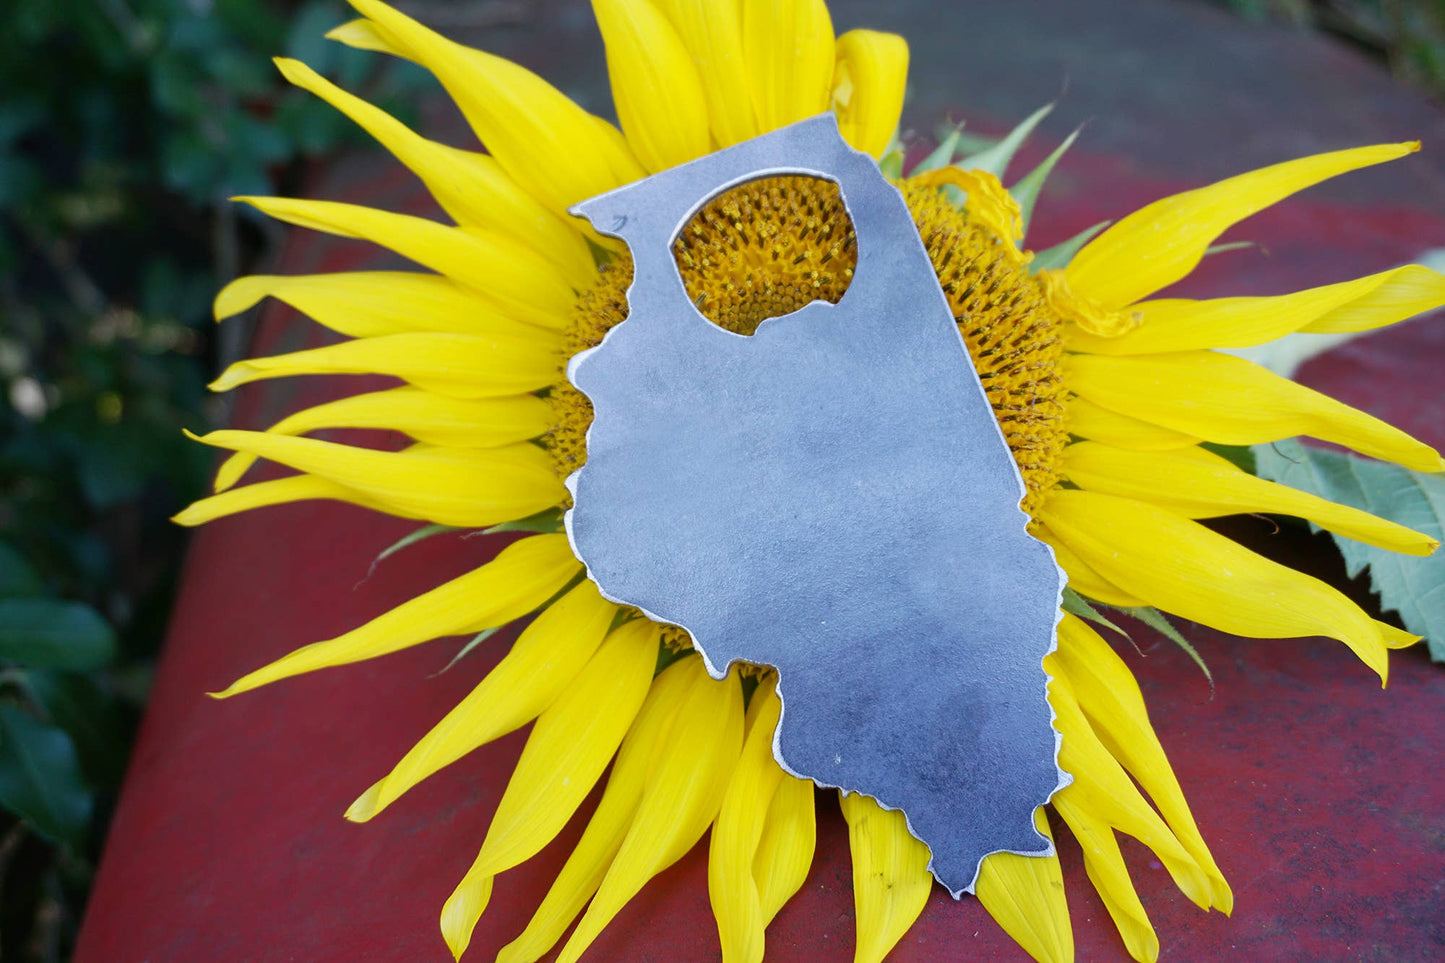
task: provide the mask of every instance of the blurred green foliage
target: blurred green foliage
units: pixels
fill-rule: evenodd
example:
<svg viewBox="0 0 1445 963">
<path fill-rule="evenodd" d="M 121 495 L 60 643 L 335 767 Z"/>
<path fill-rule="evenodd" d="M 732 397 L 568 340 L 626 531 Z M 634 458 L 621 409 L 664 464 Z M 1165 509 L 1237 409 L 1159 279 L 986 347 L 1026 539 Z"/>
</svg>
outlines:
<svg viewBox="0 0 1445 963">
<path fill-rule="evenodd" d="M 269 58 L 284 52 L 384 104 L 406 93 L 421 75 L 408 64 L 388 64 L 321 39 L 326 30 L 348 18 L 340 2 L 265 0 L 6 0 L 0 7 L 0 808 L 0 915 L 0 958 L 49 960 L 67 957 L 170 606 L 183 535 L 167 518 L 202 491 L 211 456 L 179 433 L 213 421 L 203 382 L 219 360 L 208 317 L 212 292 L 265 253 L 266 231 L 225 201 L 232 194 L 281 192 L 300 175 L 301 162 L 355 135 L 348 122 L 311 96 L 284 86 Z"/>
<path fill-rule="evenodd" d="M 1214 0 L 1251 19 L 1280 21 L 1329 33 L 1387 61 L 1396 75 L 1427 90 L 1437 97 L 1445 96 L 1445 0 Z"/>
</svg>

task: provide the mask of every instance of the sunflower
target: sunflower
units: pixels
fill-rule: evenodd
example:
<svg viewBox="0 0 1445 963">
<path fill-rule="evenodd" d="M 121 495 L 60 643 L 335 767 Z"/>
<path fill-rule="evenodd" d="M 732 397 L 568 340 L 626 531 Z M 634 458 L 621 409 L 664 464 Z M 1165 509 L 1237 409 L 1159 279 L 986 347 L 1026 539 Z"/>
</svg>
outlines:
<svg viewBox="0 0 1445 963">
<path fill-rule="evenodd" d="M 358 122 L 422 180 L 453 224 L 333 202 L 254 197 L 241 200 L 284 222 L 379 244 L 429 270 L 242 277 L 218 295 L 218 319 L 276 297 L 348 339 L 328 346 L 233 364 L 212 388 L 302 374 L 369 373 L 395 377 L 399 385 L 308 408 L 263 431 L 217 430 L 198 440 L 231 451 L 210 495 L 176 517 L 184 525 L 300 499 L 334 499 L 426 523 L 413 538 L 446 528 L 520 533 L 491 561 L 339 637 L 310 644 L 232 683 L 225 698 L 295 675 L 531 618 L 503 660 L 345 813 L 353 821 L 374 819 L 411 787 L 486 742 L 533 725 L 475 861 L 441 911 L 442 936 L 460 958 L 500 874 L 540 852 L 604 780 L 596 811 L 536 913 L 499 959 L 538 960 L 573 926 L 560 958 L 574 960 L 646 882 L 709 835 L 709 891 L 725 960 L 761 959 L 767 924 L 806 880 L 815 845 L 815 791 L 775 763 L 776 678 L 762 667 L 711 680 L 683 631 L 601 598 L 561 533 L 566 477 L 585 461 L 589 403 L 564 378 L 565 362 L 626 317 L 627 251 L 567 214 L 570 205 L 712 151 L 832 109 L 848 142 L 896 167 L 890 148 L 903 100 L 909 50 L 900 37 L 861 29 L 836 37 L 823 0 L 595 0 L 620 130 L 514 63 L 450 42 L 377 0 L 350 0 L 361 16 L 328 36 L 422 64 L 442 82 L 487 152 L 432 142 L 293 60 L 277 60 L 284 75 Z M 1154 960 L 1160 945 L 1128 876 L 1116 833 L 1142 840 L 1196 905 L 1231 912 L 1232 893 L 1195 824 L 1127 664 L 1091 626 L 1094 605 L 1154 609 L 1251 638 L 1334 637 L 1385 679 L 1388 650 L 1418 640 L 1369 616 L 1328 584 L 1261 557 L 1198 521 L 1236 513 L 1281 512 L 1387 550 L 1426 555 L 1436 544 L 1396 524 L 1252 476 L 1217 450 L 1307 435 L 1428 473 L 1445 467 L 1436 451 L 1376 419 L 1224 352 L 1296 333 L 1375 329 L 1445 303 L 1445 278 L 1415 265 L 1293 294 L 1197 301 L 1153 296 L 1190 272 L 1233 223 L 1331 176 L 1408 155 L 1417 144 L 1362 147 L 1288 161 L 1153 203 L 1093 236 L 1035 255 L 1023 246 L 1025 211 L 990 171 L 930 162 L 898 182 L 1024 481 L 1032 533 L 1052 546 L 1073 590 L 1047 670 L 1069 785 L 1034 816 L 1041 833 L 1061 818 L 1081 843 L 1088 875 L 1135 959 Z M 783 176 L 745 184 L 712 200 L 678 237 L 673 252 L 690 294 L 711 321 L 740 334 L 816 299 L 839 300 L 854 267 L 854 236 L 835 186 Z M 855 794 L 841 799 L 853 858 L 858 960 L 881 960 L 920 914 L 931 887 L 927 848 L 908 833 L 903 817 Z M 1070 960 L 1074 946 L 1058 858 L 998 853 L 983 861 L 976 895 L 1001 926 L 1038 960 Z M 341 427 L 399 431 L 415 442 L 402 450 L 373 450 L 306 436 Z M 295 475 L 237 486 L 258 457 L 295 469 Z M 1031 208 L 1038 177 L 1013 187 Z"/>
</svg>

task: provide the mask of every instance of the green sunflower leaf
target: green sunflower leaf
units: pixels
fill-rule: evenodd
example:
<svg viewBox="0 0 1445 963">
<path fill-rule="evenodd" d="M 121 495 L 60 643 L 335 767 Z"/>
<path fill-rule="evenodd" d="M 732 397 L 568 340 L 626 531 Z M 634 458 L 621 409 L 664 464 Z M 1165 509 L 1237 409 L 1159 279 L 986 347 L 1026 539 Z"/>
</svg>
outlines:
<svg viewBox="0 0 1445 963">
<path fill-rule="evenodd" d="M 0 804 L 23 820 L 39 834 L 53 841 L 75 847 L 82 845 L 91 813 L 92 799 L 82 774 L 76 752 L 69 736 L 61 729 L 43 722 L 13 703 L 0 703 Z"/>
<path fill-rule="evenodd" d="M 1387 463 L 1338 452 L 1307 447 L 1292 439 L 1254 448 L 1259 476 L 1368 512 L 1445 541 L 1445 475 L 1419 473 Z M 1380 596 L 1383 608 L 1398 612 L 1407 630 L 1426 639 L 1433 660 L 1445 663 L 1445 551 L 1426 557 L 1403 556 L 1333 534 L 1352 578 L 1368 567 L 1373 588 Z"/>
<path fill-rule="evenodd" d="M 1204 442 L 1201 447 L 1230 461 L 1237 467 L 1251 474 L 1258 474 L 1257 470 L 1256 459 L 1253 448 L 1249 446 L 1232 445 Z"/>
</svg>

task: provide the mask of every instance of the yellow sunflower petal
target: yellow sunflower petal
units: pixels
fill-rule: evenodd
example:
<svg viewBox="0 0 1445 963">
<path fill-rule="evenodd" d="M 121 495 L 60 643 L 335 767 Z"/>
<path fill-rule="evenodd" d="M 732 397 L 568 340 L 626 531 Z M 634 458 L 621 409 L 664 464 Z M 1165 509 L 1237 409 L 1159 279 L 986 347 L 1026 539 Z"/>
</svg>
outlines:
<svg viewBox="0 0 1445 963">
<path fill-rule="evenodd" d="M 833 103 L 844 138 L 855 148 L 876 157 L 882 157 L 897 129 L 903 105 L 909 59 L 908 45 L 901 36 L 858 28 L 838 37 L 832 93 Z"/>
<path fill-rule="evenodd" d="M 1255 638 L 1287 638 L 1319 635 L 1341 640 L 1385 680 L 1388 656 L 1375 622 L 1337 590 L 1319 580 L 1259 556 L 1227 538 L 1167 510 L 1136 501 L 1077 490 L 1055 491 L 1039 512 L 1048 529 L 1105 578 L 1161 610 L 1238 635 Z"/>
<path fill-rule="evenodd" d="M 377 0 L 348 0 L 373 26 L 374 33 L 388 46 L 428 68 L 443 84 L 487 149 L 517 183 L 551 210 L 562 215 L 574 204 L 645 176 L 644 171 L 613 127 L 580 107 L 532 72 L 502 58 L 453 43 Z M 337 38 L 349 42 L 351 34 Z"/>
<path fill-rule="evenodd" d="M 743 52 L 760 134 L 817 115 L 828 108 L 835 64 L 835 36 L 825 0 L 741 0 Z"/>
<path fill-rule="evenodd" d="M 775 693 L 776 679 L 771 677 L 759 685 L 748 708 L 747 734 L 740 759 L 731 779 L 711 834 L 709 857 L 709 897 L 719 932 L 724 961 L 759 961 L 763 958 L 765 925 L 758 889 L 752 870 L 772 799 L 784 774 L 774 758 L 772 744 L 782 706 Z"/>
<path fill-rule="evenodd" d="M 1109 308 L 1122 308 L 1188 275 L 1199 262 L 1212 242 L 1230 226 L 1304 188 L 1349 171 L 1403 157 L 1419 148 L 1418 142 L 1372 146 L 1315 155 L 1256 170 L 1152 203 L 1111 226 L 1076 254 L 1065 271 L 1070 289 Z"/>
<path fill-rule="evenodd" d="M 451 398 L 408 386 L 356 395 L 304 409 L 284 419 L 267 430 L 272 434 L 301 435 L 322 429 L 341 428 L 366 428 L 398 431 L 426 444 L 453 447 L 499 447 L 538 437 L 550 428 L 550 410 L 545 401 L 532 395 L 474 400 Z M 220 466 L 214 488 L 220 492 L 234 485 L 257 458 L 251 453 L 236 453 Z"/>
<path fill-rule="evenodd" d="M 1055 795 L 1053 802 L 1057 806 L 1061 799 L 1118 830 L 1136 838 L 1155 853 L 1182 892 L 1197 905 L 1206 910 L 1211 904 L 1213 886 L 1203 870 L 1156 811 L 1146 801 L 1128 775 L 1099 739 L 1080 709 L 1066 676 L 1054 670 L 1055 659 L 1049 657 L 1044 664 L 1052 676 L 1049 692 L 1050 701 L 1056 712 L 1056 727 L 1061 734 L 1060 767 L 1074 776 L 1074 782 Z"/>
<path fill-rule="evenodd" d="M 531 197 L 504 173 L 493 157 L 459 149 L 423 138 L 380 109 L 330 83 L 300 61 L 277 57 L 275 62 L 288 81 L 326 101 L 362 127 L 421 179 L 438 203 L 458 224 L 479 227 L 508 235 L 555 264 L 572 287 L 586 287 L 595 275 L 596 267 L 583 237 L 572 225 Z"/>
<path fill-rule="evenodd" d="M 1376 418 L 1240 358 L 1207 350 L 1123 358 L 1077 355 L 1067 358 L 1067 381 L 1077 393 L 1102 407 L 1214 442 L 1241 445 L 1269 442 L 1304 434 L 1343 445 L 1361 453 L 1427 472 L 1445 470 L 1445 462 L 1434 449 Z"/>
<path fill-rule="evenodd" d="M 679 709 L 668 737 L 660 745 L 633 822 L 583 918 L 559 954 L 559 963 L 576 961 L 611 919 L 651 878 L 683 856 L 697 842 L 717 814 L 742 746 L 744 714 L 741 686 L 733 675 L 721 681 L 712 679 L 699 667 L 686 700 Z"/>
<path fill-rule="evenodd" d="M 1388 550 L 1413 555 L 1428 555 L 1440 545 L 1435 539 L 1374 515 L 1251 475 L 1221 456 L 1196 447 L 1164 452 L 1130 452 L 1094 442 L 1081 442 L 1067 448 L 1061 461 L 1061 473 L 1081 489 L 1148 502 L 1196 519 L 1258 512 L 1279 513 L 1307 519 L 1332 532 Z"/>
<path fill-rule="evenodd" d="M 549 951 L 598 888 L 628 832 L 662 744 L 669 738 L 674 720 L 692 688 L 700 659 L 686 658 L 668 667 L 657 676 L 619 751 L 601 800 L 582 836 L 522 934 L 499 952 L 496 963 L 533 963 Z"/>
<path fill-rule="evenodd" d="M 1105 604 L 1121 607 L 1141 607 L 1147 603 L 1112 584 L 1087 564 L 1061 539 L 1049 530 L 1047 526 L 1036 523 L 1030 529 L 1031 533 L 1049 545 L 1059 566 L 1066 574 L 1069 587 L 1089 598 Z"/>
<path fill-rule="evenodd" d="M 802 886 L 808 875 L 816 848 L 816 818 L 813 782 L 784 773 L 768 808 L 753 864 L 753 874 L 758 890 L 760 908 L 765 925 L 771 922 L 781 908 Z"/>
<path fill-rule="evenodd" d="M 1066 788 L 1054 798 L 1053 804 L 1078 841 L 1083 853 L 1085 870 L 1115 924 L 1131 957 L 1141 963 L 1155 963 L 1159 954 L 1159 941 L 1134 888 L 1112 827 L 1109 823 L 1089 810 L 1081 801 L 1084 797 Z"/>
<path fill-rule="evenodd" d="M 367 822 L 424 779 L 477 748 L 526 724 L 552 704 L 595 654 L 616 614 L 617 606 L 602 598 L 592 583 L 585 580 L 547 608 L 523 631 L 510 651 L 474 689 L 408 751 L 389 773 L 372 786 L 347 809 L 346 818 L 358 822 Z"/>
<path fill-rule="evenodd" d="M 1000 852 L 986 857 L 981 863 L 976 889 L 977 898 L 993 918 L 1033 959 L 1042 963 L 1072 963 L 1074 956 L 1074 942 L 1058 855 L 1039 857 Z M 1034 813 L 1035 827 L 1049 839 L 1053 838 L 1044 810 L 1041 806 Z"/>
<path fill-rule="evenodd" d="M 1004 253 L 1015 261 L 1023 256 L 1016 246 L 1023 235 L 1022 215 L 1020 206 L 992 173 L 982 170 L 966 170 L 952 165 L 909 178 L 909 183 L 927 187 L 954 186 L 967 195 L 966 204 L 970 219 L 986 227 L 997 236 L 1008 241 Z"/>
<path fill-rule="evenodd" d="M 306 474 L 302 474 L 254 484 L 198 500 L 171 518 L 178 524 L 189 527 L 199 525 L 216 519 L 256 508 L 309 500 L 335 500 L 355 504 L 375 510 L 385 510 L 379 502 L 357 491 L 328 479 Z"/>
<path fill-rule="evenodd" d="M 1077 397 L 1070 400 L 1067 407 L 1069 432 L 1083 438 L 1099 441 L 1120 448 L 1139 451 L 1156 451 L 1187 447 L 1198 444 L 1199 438 L 1102 408 L 1086 399 Z"/>
<path fill-rule="evenodd" d="M 730 146 L 758 135 L 759 131 L 750 94 L 742 43 L 741 10 L 734 2 L 720 3 L 715 0 L 661 0 L 659 5 L 676 29 L 692 58 L 703 86 L 713 138 L 720 147 Z"/>
<path fill-rule="evenodd" d="M 657 657 L 659 636 L 656 625 L 637 619 L 612 633 L 572 682 L 539 717 L 498 806 L 478 856 L 441 911 L 441 928 L 455 957 L 460 958 L 491 895 L 495 875 L 534 856 L 556 836 L 589 793 L 615 753 L 647 694 Z"/>
<path fill-rule="evenodd" d="M 592 4 L 604 40 L 611 88 L 622 128 L 634 153 L 648 171 L 655 172 L 677 166 L 711 151 L 711 142 L 707 103 L 700 78 L 682 38 L 651 0 L 593 0 Z"/>
<path fill-rule="evenodd" d="M 560 351 L 555 347 L 503 336 L 417 333 L 404 333 L 349 341 L 281 355 L 246 359 L 232 364 L 209 386 L 214 392 L 261 380 L 311 374 L 377 374 L 394 376 L 432 392 L 462 399 L 516 395 L 545 387 L 556 382 Z"/>
<path fill-rule="evenodd" d="M 1415 635 L 1405 630 L 1376 619 L 1376 625 L 1380 632 L 1383 643 L 1390 649 L 1401 649 L 1410 647 L 1423 641 L 1423 637 Z"/>
<path fill-rule="evenodd" d="M 238 680 L 215 697 L 229 697 L 275 681 L 325 667 L 351 663 L 394 652 L 433 639 L 505 624 L 535 609 L 553 595 L 581 569 L 572 553 L 564 534 L 531 536 L 507 547 L 489 563 L 410 600 L 358 628 L 333 639 L 308 645 Z"/>
<path fill-rule="evenodd" d="M 1150 723 L 1141 692 L 1133 676 L 1121 658 L 1093 629 L 1076 617 L 1066 614 L 1061 622 L 1054 671 L 1063 671 L 1078 703 L 1101 742 L 1120 761 L 1149 796 L 1181 844 L 1188 851 L 1210 882 L 1210 903 L 1229 915 L 1233 906 L 1232 892 L 1202 837 L 1167 758 Z"/>
<path fill-rule="evenodd" d="M 369 240 L 469 287 L 501 306 L 513 318 L 544 326 L 557 327 L 557 316 L 565 317 L 575 303 L 575 293 L 554 264 L 508 236 L 481 229 L 450 227 L 427 219 L 338 202 L 262 197 L 237 197 L 241 201 L 281 221 L 343 237 Z"/>
<path fill-rule="evenodd" d="M 872 798 L 856 794 L 841 796 L 842 810 L 849 827 L 856 920 L 855 963 L 878 963 L 884 959 L 923 910 L 932 887 L 932 876 L 927 868 L 930 858 L 929 849 L 908 831 L 902 811 L 882 809 Z"/>
<path fill-rule="evenodd" d="M 1262 344 L 1294 332 L 1326 333 L 1357 332 L 1386 326 L 1445 304 L 1445 276 L 1422 266 L 1410 265 L 1349 281 L 1273 297 L 1239 297 L 1200 301 L 1181 299 L 1146 301 L 1133 306 L 1142 321 L 1137 328 L 1117 338 L 1098 337 L 1079 331 L 1071 332 L 1069 343 L 1071 349 L 1103 354 L 1149 354 L 1218 347 L 1239 348 Z"/>
<path fill-rule="evenodd" d="M 448 526 L 477 528 L 525 517 L 555 506 L 566 494 L 552 467 L 551 458 L 537 446 L 523 443 L 494 449 L 449 449 L 418 445 L 400 452 L 377 451 L 306 438 L 247 431 L 220 430 L 198 438 L 201 443 L 256 455 L 333 481 L 360 492 L 388 510 L 394 507 L 405 517 L 423 518 Z"/>
<path fill-rule="evenodd" d="M 214 313 L 218 321 L 247 310 L 269 295 L 283 301 L 330 329 L 351 337 L 362 338 L 407 333 L 492 334 L 555 344 L 553 330 L 565 327 L 567 314 L 547 315 L 544 329 L 506 316 L 497 306 L 448 278 L 427 273 L 378 271 L 286 276 L 268 275 L 245 276 L 227 284 L 215 298 Z"/>
<path fill-rule="evenodd" d="M 388 54 L 402 58 L 409 59 L 406 51 L 394 45 L 384 38 L 372 22 L 365 19 L 356 19 L 334 28 L 323 35 L 327 38 L 357 49 Z"/>
</svg>

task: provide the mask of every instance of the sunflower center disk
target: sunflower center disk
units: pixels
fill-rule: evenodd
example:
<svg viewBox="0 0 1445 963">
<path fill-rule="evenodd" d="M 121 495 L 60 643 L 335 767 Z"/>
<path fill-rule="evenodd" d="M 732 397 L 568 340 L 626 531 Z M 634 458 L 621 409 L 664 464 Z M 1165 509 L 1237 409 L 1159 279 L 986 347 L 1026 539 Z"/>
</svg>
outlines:
<svg viewBox="0 0 1445 963">
<path fill-rule="evenodd" d="M 1063 443 L 1055 388 L 1040 415 L 1037 386 L 1026 401 L 1010 396 L 1025 379 L 1053 385 L 1057 344 L 1018 329 L 1037 304 L 1027 280 L 988 254 L 998 243 L 959 218 L 938 217 L 925 246 L 910 208 L 869 158 L 846 147 L 829 118 L 818 118 L 661 173 L 578 206 L 596 228 L 625 239 L 634 259 L 634 284 L 583 299 L 595 309 L 576 328 L 577 348 L 611 335 L 571 361 L 567 377 L 595 408 L 591 428 L 579 398 L 559 387 L 553 449 L 566 467 L 562 434 L 572 431 L 571 463 L 588 460 L 569 480 L 576 503 L 568 518 L 572 543 L 605 596 L 687 628 L 715 677 L 737 660 L 776 666 L 784 711 L 774 744 L 779 763 L 790 771 L 903 810 L 914 833 L 931 848 L 933 873 L 956 895 L 973 888 L 981 860 L 995 851 L 1046 854 L 1052 847 L 1034 828 L 1033 813 L 1062 783 L 1042 661 L 1052 646 L 1062 575 L 1046 546 L 1027 535 L 1017 451 L 1025 452 L 1037 485 L 1052 467 L 1035 461 Z M 753 185 L 716 201 L 667 249 L 674 227 L 700 199 L 753 170 L 778 169 L 778 159 L 837 178 L 839 187 L 794 178 Z M 982 388 L 955 325 L 961 324 L 987 361 L 997 400 Z M 938 263 L 950 269 L 951 295 L 940 290 Z M 1039 421 L 1055 421 L 1041 442 Z"/>
</svg>

